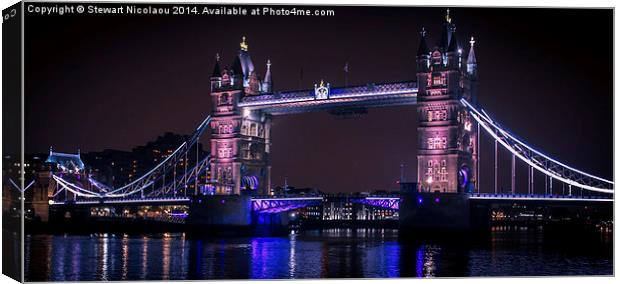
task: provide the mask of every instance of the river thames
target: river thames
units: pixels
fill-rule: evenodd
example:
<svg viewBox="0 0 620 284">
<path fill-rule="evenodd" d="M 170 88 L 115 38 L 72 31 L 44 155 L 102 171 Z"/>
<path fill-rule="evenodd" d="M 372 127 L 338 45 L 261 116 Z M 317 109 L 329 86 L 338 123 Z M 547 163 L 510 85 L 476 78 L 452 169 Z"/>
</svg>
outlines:
<svg viewBox="0 0 620 284">
<path fill-rule="evenodd" d="M 183 233 L 172 233 L 141 235 L 114 234 L 58 235 L 27 235 L 25 241 L 25 263 L 26 281 L 138 280 L 238 279 L 365 278 L 418 277 L 515 276 L 552 275 L 611 275 L 613 271 L 612 233 L 596 234 L 580 241 L 562 240 L 536 229 L 494 227 L 488 238 L 477 240 L 449 242 L 433 242 L 399 238 L 397 230 L 381 229 L 327 229 L 304 231 L 277 237 L 231 237 L 205 238 L 189 237 Z"/>
</svg>

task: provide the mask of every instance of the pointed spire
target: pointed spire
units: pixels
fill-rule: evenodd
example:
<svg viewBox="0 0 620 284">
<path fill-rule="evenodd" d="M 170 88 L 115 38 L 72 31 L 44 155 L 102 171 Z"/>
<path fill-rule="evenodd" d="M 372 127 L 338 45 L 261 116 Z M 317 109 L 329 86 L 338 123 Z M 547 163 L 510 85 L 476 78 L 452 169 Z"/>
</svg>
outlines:
<svg viewBox="0 0 620 284">
<path fill-rule="evenodd" d="M 243 76 L 243 70 L 239 56 L 235 56 L 231 68 L 234 74 L 235 75 L 239 75 Z"/>
<path fill-rule="evenodd" d="M 442 32 L 438 46 L 440 51 L 444 52 L 448 51 L 449 46 L 451 42 L 452 36 L 453 33 L 455 29 L 455 25 L 453 24 L 452 23 L 452 19 L 450 15 L 449 9 L 447 9 L 446 18 L 445 17 L 446 20 L 443 25 Z"/>
<path fill-rule="evenodd" d="M 429 53 L 428 47 L 427 46 L 425 37 L 426 33 L 425 29 L 423 26 L 422 29 L 420 33 L 421 35 L 420 43 L 418 48 L 417 55 L 418 56 L 424 55 L 428 55 Z"/>
<path fill-rule="evenodd" d="M 246 38 L 244 35 L 242 38 L 242 42 L 240 44 L 240 49 L 244 51 L 248 51 L 248 46 L 246 42 Z"/>
<path fill-rule="evenodd" d="M 455 28 L 454 28 L 451 35 L 450 40 L 447 51 L 450 52 L 457 52 L 458 48 L 458 45 L 455 33 Z"/>
<path fill-rule="evenodd" d="M 216 62 L 211 76 L 212 78 L 217 77 L 221 77 L 221 71 L 219 63 L 220 59 L 220 57 L 219 53 L 216 53 Z"/>
<path fill-rule="evenodd" d="M 77 151 L 77 155 L 80 156 L 81 152 L 80 148 L 78 148 Z"/>
<path fill-rule="evenodd" d="M 51 145 L 49 149 L 50 155 L 52 155 L 53 151 L 53 149 Z"/>
<path fill-rule="evenodd" d="M 477 62 L 475 54 L 474 47 L 475 41 L 473 36 L 472 35 L 470 42 L 470 50 L 468 55 L 467 64 L 467 72 L 470 74 L 475 75 L 477 67 Z"/>
<path fill-rule="evenodd" d="M 440 51 L 446 51 L 447 47 L 449 43 L 449 38 L 447 29 L 444 27 L 442 30 L 441 36 L 438 45 Z"/>
<path fill-rule="evenodd" d="M 262 87 L 262 91 L 267 93 L 272 92 L 272 87 L 273 85 L 271 73 L 271 61 L 268 59 L 266 64 L 267 68 L 264 79 Z"/>
<path fill-rule="evenodd" d="M 233 63 L 232 69 L 236 75 L 242 75 L 243 79 L 243 86 L 248 88 L 249 81 L 249 77 L 254 70 L 254 66 L 248 51 L 248 45 L 246 42 L 246 38 L 244 35 L 240 44 L 240 49 L 238 55 Z"/>
<path fill-rule="evenodd" d="M 467 64 L 476 64 L 476 59 L 475 55 L 474 48 L 475 41 L 473 36 L 472 35 L 470 42 L 470 50 L 468 55 Z"/>
</svg>

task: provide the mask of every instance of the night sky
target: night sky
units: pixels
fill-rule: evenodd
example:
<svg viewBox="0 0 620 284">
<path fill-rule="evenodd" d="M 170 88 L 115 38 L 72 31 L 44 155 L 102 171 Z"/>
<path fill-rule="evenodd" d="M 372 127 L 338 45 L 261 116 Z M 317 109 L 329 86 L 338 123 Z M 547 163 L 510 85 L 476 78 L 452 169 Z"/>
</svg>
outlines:
<svg viewBox="0 0 620 284">
<path fill-rule="evenodd" d="M 415 80 L 415 55 L 422 25 L 427 29 L 429 46 L 437 42 L 446 8 L 328 7 L 335 10 L 335 17 L 167 16 L 124 15 L 72 16 L 39 16 L 27 13 L 25 38 L 26 150 L 29 154 L 44 152 L 51 146 L 60 151 L 74 152 L 79 148 L 84 152 L 112 149 L 130 150 L 168 131 L 190 134 L 210 111 L 209 79 L 217 52 L 221 53 L 223 65 L 230 65 L 238 50 L 241 37 L 247 36 L 251 56 L 258 72 L 264 74 L 266 60 L 271 59 L 275 91 L 308 88 L 322 79 L 336 86 L 344 84 L 343 64 L 349 62 L 349 85 L 396 81 Z M 479 73 L 479 100 L 482 107 L 505 127 L 538 149 L 582 170 L 611 179 L 613 168 L 613 10 L 454 8 L 450 10 L 462 45 L 467 47 L 469 36 L 475 36 Z M 315 187 L 327 192 L 343 192 L 396 189 L 402 162 L 406 165 L 406 178 L 411 181 L 416 179 L 417 120 L 414 106 L 371 108 L 368 114 L 356 119 L 339 119 L 324 112 L 279 116 L 273 120 L 272 181 L 274 186 L 283 184 L 284 176 L 288 176 L 289 184 L 300 187 Z M 488 137 L 482 143 L 482 188 L 491 188 L 493 145 Z M 500 164 L 502 186 L 509 187 L 510 155 L 503 149 Z M 523 180 L 526 168 L 521 163 L 517 175 Z M 300 83 L 300 68 L 304 79 Z"/>
</svg>

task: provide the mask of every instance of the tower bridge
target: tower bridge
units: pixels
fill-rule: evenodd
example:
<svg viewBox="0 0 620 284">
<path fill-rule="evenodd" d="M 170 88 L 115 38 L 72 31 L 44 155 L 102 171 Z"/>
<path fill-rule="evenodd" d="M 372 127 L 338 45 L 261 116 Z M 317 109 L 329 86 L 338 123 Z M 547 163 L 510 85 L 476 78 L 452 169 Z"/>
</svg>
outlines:
<svg viewBox="0 0 620 284">
<path fill-rule="evenodd" d="M 445 225 L 452 223 L 467 227 L 471 204 L 535 201 L 539 203 L 558 204 L 576 203 L 613 205 L 614 182 L 574 168 L 542 153 L 502 127 L 477 103 L 478 67 L 475 52 L 475 39 L 471 37 L 466 57 L 455 33 L 456 27 L 447 16 L 437 45 L 430 49 L 424 29 L 416 54 L 416 80 L 403 82 L 373 83 L 357 86 L 335 87 L 322 80 L 307 90 L 287 91 L 274 91 L 271 71 L 272 62 L 267 61 L 265 74 L 262 78 L 254 68 L 246 38 L 241 42 L 240 48 L 231 65 L 223 68 L 218 54 L 210 80 L 211 108 L 208 115 L 198 126 L 192 136 L 155 167 L 128 184 L 115 189 L 84 175 L 80 171 L 59 167 L 53 175 L 54 182 L 49 194 L 50 206 L 109 204 L 188 204 L 197 208 L 203 206 L 192 202 L 193 198 L 203 199 L 210 196 L 227 205 L 222 196 L 237 197 L 244 200 L 244 196 L 267 196 L 271 188 L 271 122 L 273 117 L 294 113 L 340 109 L 345 108 L 409 105 L 417 109 L 417 122 L 418 149 L 412 150 L 417 153 L 417 183 L 402 190 L 400 196 L 359 198 L 354 202 L 400 210 L 401 224 L 415 226 Z M 315 204 L 321 197 L 250 198 L 237 204 L 239 212 L 279 213 Z M 494 188 L 480 188 L 480 137 L 486 133 L 491 137 L 495 147 Z M 511 194 L 498 194 L 497 163 L 499 146 L 507 149 L 512 157 Z M 517 161 L 528 166 L 528 194 L 516 194 L 515 167 Z M 210 156 L 199 157 L 197 147 L 200 139 L 211 139 Z M 534 171 L 545 178 L 545 188 L 534 189 Z M 568 192 L 559 193 L 558 186 L 568 186 Z M 220 212 L 203 213 L 208 214 L 224 214 Z M 193 192 L 187 189 L 193 184 Z M 214 202 L 209 208 L 217 208 Z M 194 165 L 187 165 L 193 159 Z"/>
</svg>

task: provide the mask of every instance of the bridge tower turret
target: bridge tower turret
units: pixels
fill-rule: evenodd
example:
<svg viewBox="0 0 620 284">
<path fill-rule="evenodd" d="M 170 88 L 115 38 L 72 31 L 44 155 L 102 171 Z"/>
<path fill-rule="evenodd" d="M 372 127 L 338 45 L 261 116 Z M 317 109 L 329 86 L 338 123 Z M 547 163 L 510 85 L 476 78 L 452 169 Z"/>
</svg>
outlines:
<svg viewBox="0 0 620 284">
<path fill-rule="evenodd" d="M 271 77 L 271 62 L 269 59 L 266 64 L 267 69 L 265 75 L 262 85 L 262 91 L 266 93 L 272 92 L 273 84 Z"/>
<path fill-rule="evenodd" d="M 238 54 L 234 59 L 231 67 L 224 69 L 219 77 L 215 74 L 220 65 L 217 60 L 211 80 L 212 118 L 210 126 L 212 130 L 211 141 L 211 147 L 212 159 L 211 163 L 212 181 L 215 185 L 217 194 L 240 194 L 242 190 L 248 190 L 256 194 L 267 194 L 270 188 L 269 143 L 271 117 L 259 111 L 241 108 L 237 105 L 243 97 L 261 94 L 262 84 L 259 77 L 255 72 L 253 63 L 248 52 L 248 46 L 244 37 Z"/>
<path fill-rule="evenodd" d="M 461 54 L 455 32 L 455 26 L 452 22 L 448 10 L 439 43 L 430 53 L 426 48 L 426 40 L 423 34 L 417 56 L 418 102 L 417 106 L 418 120 L 418 183 L 422 192 L 458 193 L 472 191 L 472 180 L 475 173 L 473 161 L 473 147 L 472 143 L 475 138 L 471 122 L 466 111 L 459 101 L 464 95 L 470 95 L 464 87 L 464 80 L 466 76 L 462 71 Z"/>
<path fill-rule="evenodd" d="M 222 72 L 220 66 L 220 62 L 219 64 L 220 58 L 219 53 L 217 53 L 215 59 L 216 57 L 216 62 L 211 76 L 210 79 L 211 83 L 211 87 L 210 91 L 212 92 L 216 89 L 221 87 L 222 79 Z"/>
<path fill-rule="evenodd" d="M 463 89 L 463 97 L 474 105 L 478 107 L 477 88 L 478 90 L 477 83 L 478 76 L 477 67 L 477 62 L 474 50 L 474 46 L 475 42 L 474 37 L 471 37 L 470 42 L 470 49 L 468 54 L 467 61 L 462 71 Z M 469 136 L 469 147 L 468 152 L 471 153 L 472 161 L 474 166 L 471 170 L 471 181 L 475 190 L 479 191 L 479 149 L 480 131 L 479 126 L 469 114 L 470 113 L 465 113 L 464 129 Z"/>
<path fill-rule="evenodd" d="M 417 76 L 418 82 L 426 79 L 423 74 L 423 73 L 428 71 L 430 64 L 430 53 L 426 41 L 426 31 L 424 27 L 423 27 L 420 33 L 421 37 L 420 43 L 418 48 L 416 57 L 417 67 L 417 72 L 418 70 Z M 420 87 L 425 87 L 424 85 Z"/>
<path fill-rule="evenodd" d="M 464 97 L 468 100 L 476 105 L 477 103 L 477 98 L 476 94 L 477 90 L 477 80 L 478 76 L 477 67 L 477 62 L 475 54 L 474 47 L 475 42 L 474 37 L 471 37 L 470 42 L 470 49 L 466 63 L 465 70 L 463 70 L 464 76 Z"/>
</svg>

